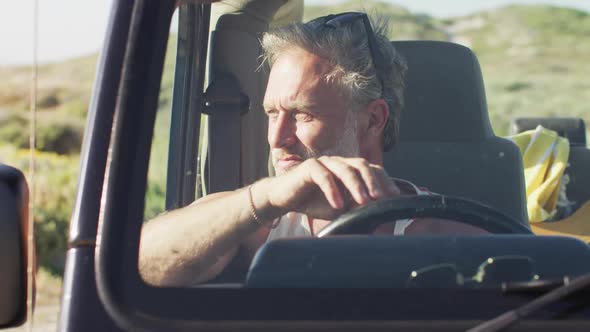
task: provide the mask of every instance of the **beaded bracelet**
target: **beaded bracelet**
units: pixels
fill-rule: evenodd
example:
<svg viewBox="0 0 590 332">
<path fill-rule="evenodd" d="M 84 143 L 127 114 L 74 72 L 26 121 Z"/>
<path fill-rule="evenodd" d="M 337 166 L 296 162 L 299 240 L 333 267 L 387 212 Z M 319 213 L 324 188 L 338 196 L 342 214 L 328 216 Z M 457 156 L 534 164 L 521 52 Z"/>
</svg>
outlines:
<svg viewBox="0 0 590 332">
<path fill-rule="evenodd" d="M 258 217 L 257 212 L 256 214 L 256 209 L 253 202 L 252 191 L 252 185 L 249 185 L 248 188 L 248 192 L 250 207 L 250 211 L 252 216 L 256 222 L 257 223 L 262 226 L 265 226 L 262 222 Z"/>
</svg>

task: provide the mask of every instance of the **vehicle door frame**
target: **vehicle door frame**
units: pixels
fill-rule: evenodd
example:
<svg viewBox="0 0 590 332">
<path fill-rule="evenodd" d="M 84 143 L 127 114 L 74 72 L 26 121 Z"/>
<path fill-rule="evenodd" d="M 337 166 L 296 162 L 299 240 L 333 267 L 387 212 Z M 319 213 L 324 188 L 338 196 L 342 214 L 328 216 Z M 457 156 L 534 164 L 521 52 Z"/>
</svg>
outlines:
<svg viewBox="0 0 590 332">
<path fill-rule="evenodd" d="M 161 288 L 148 286 L 141 278 L 137 266 L 140 233 L 142 224 L 148 162 L 169 25 L 175 1 L 121 0 L 115 2 L 106 55 L 101 62 L 96 96 L 93 100 L 89 122 L 93 127 L 85 140 L 79 193 L 74 214 L 74 227 L 82 226 L 88 229 L 74 229 L 70 249 L 85 249 L 85 255 L 71 261 L 69 252 L 66 274 L 70 284 L 68 293 L 64 293 L 67 309 L 62 312 L 62 320 L 73 325 L 61 325 L 61 329 L 82 330 L 81 325 L 74 325 L 76 321 L 88 319 L 88 330 L 98 330 L 99 320 L 106 318 L 112 328 L 114 322 L 123 330 L 192 330 L 198 328 L 210 330 L 248 329 L 267 330 L 297 330 L 303 328 L 357 330 L 361 328 L 383 329 L 400 328 L 421 328 L 425 330 L 453 330 L 473 326 L 473 321 L 445 321 L 444 317 L 458 308 L 444 307 L 449 294 L 434 294 L 429 290 L 422 291 L 392 290 L 324 290 L 302 289 L 280 290 L 267 289 Z M 391 304 L 392 299 L 397 299 L 409 307 L 395 307 L 395 314 L 403 320 L 396 322 L 372 321 L 371 306 L 378 302 Z M 407 310 L 426 300 L 440 300 L 441 306 L 434 306 L 442 321 L 407 321 L 418 317 L 410 317 Z M 460 294 L 453 293 L 453 301 L 463 301 L 465 308 L 476 308 L 479 301 L 499 301 L 499 295 L 474 294 L 471 290 Z M 113 32 L 118 23 L 122 24 L 121 31 L 128 33 L 118 41 Z M 98 308 L 88 305 L 84 292 L 97 302 Z M 503 310 L 526 300 L 521 299 L 497 308 Z M 96 284 L 100 302 L 91 287 L 86 290 L 80 288 Z M 552 326 L 544 322 L 538 323 L 528 323 L 536 328 Z M 91 177 L 104 174 L 104 182 Z M 88 230 L 90 236 L 80 237 L 82 230 Z M 123 45 L 122 50 L 115 51 L 112 47 Z M 74 305 L 80 308 L 76 318 Z M 96 262 L 92 262 L 96 245 Z M 114 82 L 121 86 L 107 87 Z M 106 310 L 105 315 L 97 314 L 102 310 Z M 113 77 L 106 77 L 111 69 Z M 117 15 L 122 15 L 121 21 L 117 21 Z M 105 122 L 94 123 L 97 119 Z"/>
</svg>

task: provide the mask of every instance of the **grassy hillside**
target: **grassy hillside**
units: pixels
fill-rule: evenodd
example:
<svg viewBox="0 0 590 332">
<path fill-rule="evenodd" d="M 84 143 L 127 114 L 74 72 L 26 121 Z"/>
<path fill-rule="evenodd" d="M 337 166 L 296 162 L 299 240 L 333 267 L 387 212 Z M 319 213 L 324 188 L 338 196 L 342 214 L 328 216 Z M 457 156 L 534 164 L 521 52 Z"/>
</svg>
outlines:
<svg viewBox="0 0 590 332">
<path fill-rule="evenodd" d="M 390 39 L 418 39 L 450 40 L 471 47 L 479 57 L 484 75 L 492 124 L 499 135 L 507 134 L 507 122 L 514 116 L 580 116 L 590 122 L 588 107 L 590 96 L 589 82 L 586 78 L 590 73 L 590 14 L 579 10 L 547 6 L 509 6 L 465 16 L 441 20 L 419 13 L 413 13 L 402 7 L 383 2 L 354 0 L 330 6 L 308 6 L 305 10 L 304 20 L 326 14 L 354 10 L 362 10 L 389 18 L 391 25 Z M 54 144 L 43 142 L 56 138 L 51 128 L 60 127 L 74 132 L 69 136 L 81 136 L 88 103 L 96 65 L 96 55 L 59 63 L 41 66 L 39 70 L 39 141 L 42 149 L 52 151 Z M 21 146 L 26 146 L 26 113 L 22 112 L 28 108 L 31 74 L 28 68 L 0 68 L 0 76 L 4 78 L 0 83 L 0 141 L 9 141 Z M 163 105 L 171 100 L 172 75 L 170 71 L 163 81 L 161 99 Z M 62 149 L 70 152 L 69 146 Z"/>
<path fill-rule="evenodd" d="M 51 111 L 58 110 L 73 103 L 78 104 L 87 103 L 90 90 L 94 79 L 97 56 L 93 55 L 87 57 L 72 59 L 64 62 L 42 65 L 38 67 L 38 105 L 40 111 Z M 0 113 L 28 110 L 31 85 L 31 68 L 26 67 L 0 67 L 0 76 L 4 79 L 0 80 Z"/>
<path fill-rule="evenodd" d="M 590 45 L 590 17 L 588 13 L 575 10 L 548 6 L 509 6 L 465 16 L 441 20 L 384 2 L 356 0 L 330 6 L 308 6 L 305 11 L 305 19 L 336 12 L 363 10 L 387 17 L 391 23 L 390 39 L 424 39 L 449 40 L 470 46 L 479 57 L 484 75 L 490 115 L 496 134 L 507 135 L 508 121 L 515 116 L 571 116 L 582 117 L 590 124 Z M 36 222 L 38 231 L 37 243 L 42 249 L 40 262 L 59 273 L 56 255 L 65 249 L 66 230 L 73 204 L 81 140 L 96 67 L 96 55 L 40 66 L 38 80 L 38 148 L 44 152 L 38 154 L 38 185 Z M 28 170 L 27 155 L 22 149 L 28 147 L 28 112 L 31 72 L 27 67 L 0 68 L 0 161 Z M 148 196 L 146 200 L 146 216 L 152 216 L 162 211 L 165 188 L 165 180 L 175 48 L 175 41 L 172 37 L 166 62 L 149 173 Z"/>
<path fill-rule="evenodd" d="M 555 58 L 565 55 L 578 61 L 587 56 L 590 51 L 590 14 L 579 10 L 543 5 L 530 6 L 514 5 L 504 7 L 491 11 L 477 13 L 467 16 L 443 21 L 446 27 L 463 37 L 471 47 L 484 57 L 502 57 L 507 56 L 534 59 Z"/>
<path fill-rule="evenodd" d="M 38 68 L 38 80 L 37 147 L 35 166 L 35 237 L 41 266 L 53 273 L 59 274 L 63 272 L 63 253 L 65 252 L 67 232 L 73 206 L 79 168 L 79 155 L 93 80 L 98 57 L 95 55 L 59 63 L 43 65 Z M 0 68 L 0 77 L 7 77 L 0 84 L 0 163 L 7 163 L 28 173 L 29 167 L 29 155 L 27 150 L 29 141 L 29 99 L 31 75 L 30 68 L 24 67 Z M 176 39 L 173 35 L 169 42 L 169 49 L 166 59 L 153 145 L 149 173 L 148 193 L 146 199 L 146 217 L 148 218 L 164 210 L 165 179 L 170 121 L 170 115 Z"/>
<path fill-rule="evenodd" d="M 493 128 L 498 135 L 507 135 L 509 120 L 518 116 L 568 116 L 581 117 L 590 124 L 590 84 L 587 78 L 590 74 L 590 14 L 579 10 L 542 5 L 513 5 L 460 17 L 441 20 L 417 13 L 413 13 L 404 8 L 377 1 L 349 1 L 332 6 L 309 6 L 305 12 L 305 19 L 338 12 L 360 10 L 388 17 L 392 25 L 390 36 L 392 40 L 415 39 L 447 40 L 463 44 L 473 49 L 480 61 L 485 81 L 489 113 Z"/>
<path fill-rule="evenodd" d="M 483 72 L 492 123 L 497 133 L 506 134 L 508 121 L 515 116 L 571 116 L 584 118 L 590 124 L 590 84 L 587 79 L 590 74 L 590 30 L 590 14 L 579 10 L 547 6 L 508 6 L 491 11 L 482 12 L 442 22 L 455 41 L 460 42 L 472 48 L 479 57 Z"/>
</svg>

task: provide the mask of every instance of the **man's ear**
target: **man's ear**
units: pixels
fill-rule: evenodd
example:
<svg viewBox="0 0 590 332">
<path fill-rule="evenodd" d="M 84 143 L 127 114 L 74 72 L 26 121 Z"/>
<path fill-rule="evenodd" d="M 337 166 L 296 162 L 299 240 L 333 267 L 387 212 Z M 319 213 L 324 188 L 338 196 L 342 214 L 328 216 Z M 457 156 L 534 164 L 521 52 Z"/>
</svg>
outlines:
<svg viewBox="0 0 590 332">
<path fill-rule="evenodd" d="M 384 129 L 388 119 L 389 115 L 389 111 L 387 103 L 382 99 L 378 99 L 373 101 L 367 106 L 368 116 L 368 123 L 367 132 L 368 136 L 380 143 L 382 142 L 383 135 Z"/>
</svg>

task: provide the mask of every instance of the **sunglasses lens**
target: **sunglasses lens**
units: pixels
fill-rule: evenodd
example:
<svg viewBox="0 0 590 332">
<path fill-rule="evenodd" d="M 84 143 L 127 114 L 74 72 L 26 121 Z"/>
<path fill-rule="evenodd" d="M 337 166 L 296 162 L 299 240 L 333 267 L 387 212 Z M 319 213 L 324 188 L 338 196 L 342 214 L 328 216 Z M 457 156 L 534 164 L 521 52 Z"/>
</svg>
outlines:
<svg viewBox="0 0 590 332">
<path fill-rule="evenodd" d="M 377 44 L 374 33 L 371 27 L 367 16 L 363 13 L 353 12 L 348 12 L 350 13 L 334 14 L 314 19 L 306 23 L 306 25 L 314 29 L 319 29 L 327 27 L 336 29 L 351 25 L 352 23 L 361 18 L 364 22 L 365 28 L 365 32 L 367 36 L 370 52 L 377 75 L 383 90 L 383 80 L 380 74 L 380 65 L 381 61 L 377 61 L 379 56 L 377 48 Z"/>
<path fill-rule="evenodd" d="M 315 29 L 319 28 L 319 27 L 324 25 L 326 20 L 326 17 L 321 17 L 314 19 L 304 24 Z"/>
<path fill-rule="evenodd" d="M 337 15 L 327 20 L 325 24 L 332 27 L 339 28 L 350 24 L 356 20 L 363 17 L 364 14 L 358 13 L 344 13 L 346 14 Z"/>
</svg>

